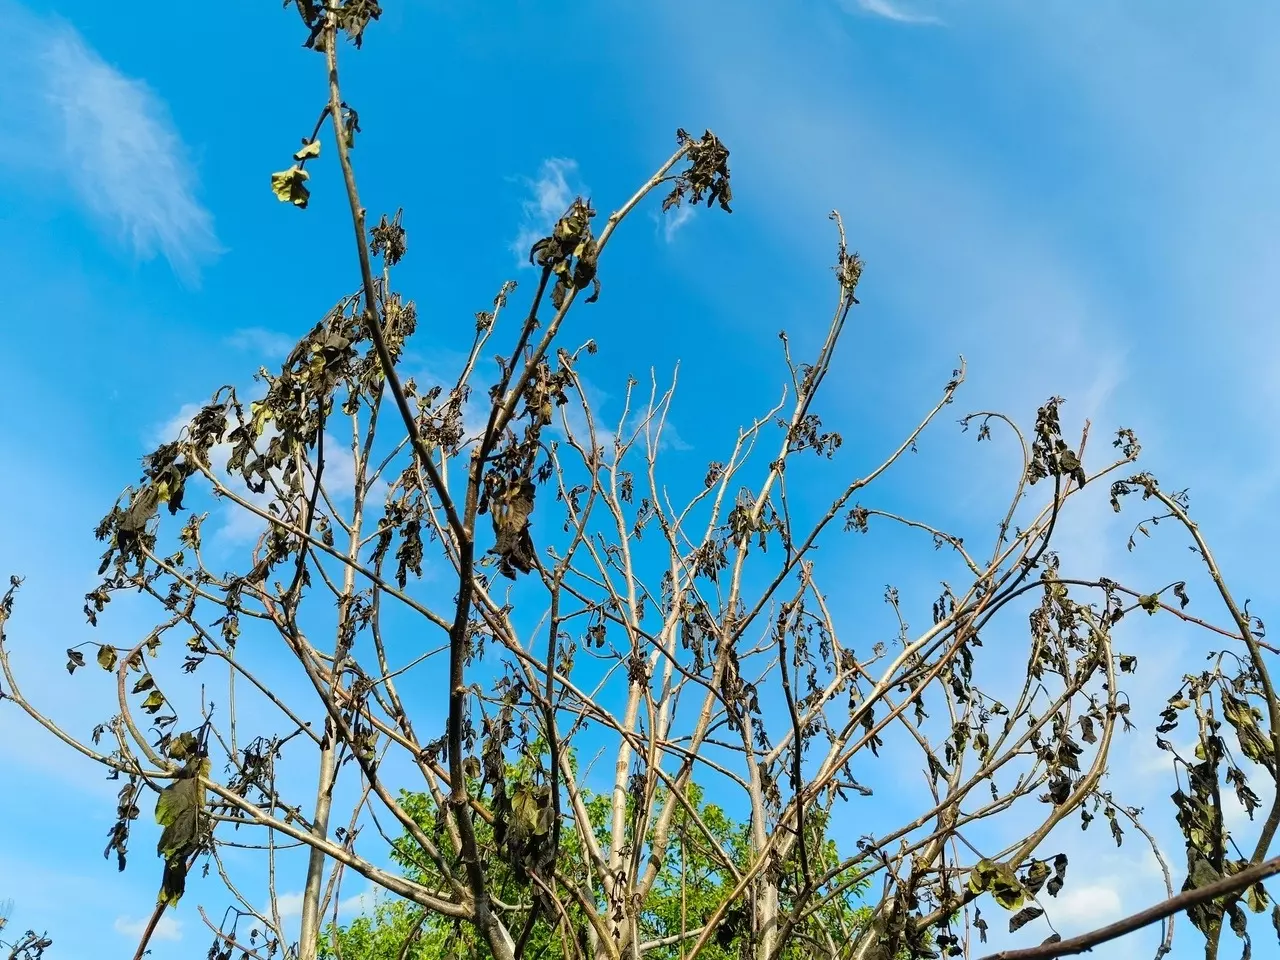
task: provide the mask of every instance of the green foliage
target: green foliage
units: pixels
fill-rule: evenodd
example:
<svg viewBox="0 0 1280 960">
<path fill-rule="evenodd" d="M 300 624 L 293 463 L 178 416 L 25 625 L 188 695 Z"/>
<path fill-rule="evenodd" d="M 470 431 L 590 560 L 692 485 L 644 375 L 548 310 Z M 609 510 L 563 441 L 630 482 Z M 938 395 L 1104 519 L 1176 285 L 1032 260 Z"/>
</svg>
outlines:
<svg viewBox="0 0 1280 960">
<path fill-rule="evenodd" d="M 736 885 L 728 866 L 720 861 L 707 834 L 730 856 L 736 869 L 745 871 L 750 855 L 749 827 L 706 798 L 702 789 L 693 784 L 685 790 L 689 808 L 678 807 L 664 848 L 656 882 L 641 908 L 639 938 L 642 944 L 698 932 Z M 391 898 L 378 901 L 372 912 L 324 933 L 319 956 L 332 960 L 433 960 L 444 957 L 491 958 L 489 947 L 472 926 L 423 912 L 408 901 Z M 535 917 L 526 932 L 527 913 L 504 917 L 515 934 L 527 936 L 524 957 L 563 960 L 577 955 L 570 936 L 587 956 L 590 924 L 582 904 L 562 887 L 555 891 L 571 919 L 572 930 L 567 930 L 545 897 L 533 896 Z M 798 926 L 780 960 L 801 960 L 809 955 L 805 945 L 812 942 L 847 942 L 865 923 L 870 912 L 856 901 L 868 884 L 860 881 L 833 897 Z M 537 830 L 550 825 L 536 799 L 548 786 L 536 783 L 539 767 L 530 759 L 506 767 L 516 819 Z M 702 955 L 709 960 L 737 960 L 750 930 L 750 898 L 743 896 L 727 909 Z M 519 865 L 492 855 L 487 865 L 492 895 L 499 904 L 529 903 L 530 886 Z M 817 808 L 806 816 L 806 828 L 812 838 L 807 851 L 811 873 L 820 874 L 840 862 L 834 842 L 825 836 L 828 815 Z M 407 834 L 393 844 L 393 859 L 409 878 L 437 889 L 443 880 Z M 428 794 L 402 794 L 401 804 L 437 843 L 451 849 L 442 812 Z M 580 838 L 570 815 L 557 854 L 557 868 L 562 877 L 591 877 Z M 597 844 L 608 856 L 611 799 L 583 790 L 583 798 Z M 798 847 L 780 866 L 783 916 L 800 885 Z M 682 955 L 680 941 L 645 949 L 648 960 L 678 960 Z M 492 823 L 476 821 L 481 850 L 501 853 Z M 607 914 L 605 890 L 589 890 L 598 917 Z M 629 794 L 627 821 L 634 825 L 635 805 Z M 824 890 L 835 889 L 848 875 L 843 873 Z M 634 827 L 627 827 L 625 845 L 633 843 Z M 682 942 L 686 952 L 694 940 L 691 935 Z M 473 793 L 480 793 L 478 782 L 472 784 Z M 644 837 L 653 837 L 651 825 Z"/>
</svg>

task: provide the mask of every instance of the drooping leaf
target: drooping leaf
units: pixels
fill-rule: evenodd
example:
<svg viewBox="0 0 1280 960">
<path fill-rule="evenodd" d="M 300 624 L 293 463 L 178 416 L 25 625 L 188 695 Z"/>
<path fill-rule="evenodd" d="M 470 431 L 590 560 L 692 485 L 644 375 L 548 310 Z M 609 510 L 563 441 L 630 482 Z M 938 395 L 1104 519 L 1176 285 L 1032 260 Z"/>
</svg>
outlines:
<svg viewBox="0 0 1280 960">
<path fill-rule="evenodd" d="M 290 202 L 301 209 L 305 209 L 309 201 L 309 190 L 305 184 L 310 175 L 298 165 L 282 171 L 271 174 L 271 183 L 274 194 L 282 202 Z"/>
<path fill-rule="evenodd" d="M 1047 890 L 1050 895 L 1056 897 L 1063 887 L 1065 880 L 1065 875 L 1068 864 L 1068 857 L 1064 854 L 1060 853 L 1055 856 L 1053 862 L 1054 876 L 1048 881 Z"/>
<path fill-rule="evenodd" d="M 195 759 L 185 766 L 179 776 L 168 786 L 162 790 L 157 800 L 155 815 L 157 823 L 163 828 L 157 846 L 157 852 L 165 861 L 158 901 L 169 905 L 176 904 L 184 893 L 188 862 L 200 849 L 204 841 L 206 830 L 204 804 L 205 792 L 199 778 L 209 772 L 208 759 Z"/>
<path fill-rule="evenodd" d="M 318 138 L 304 144 L 293 156 L 294 160 L 300 162 L 319 156 L 321 151 L 321 144 Z"/>
<path fill-rule="evenodd" d="M 490 511 L 496 542 L 491 551 L 499 557 L 501 573 L 511 579 L 515 579 L 516 572 L 530 573 L 536 558 L 534 546 L 529 533 L 530 518 L 534 507 L 535 487 L 531 480 L 523 479 L 510 484 L 491 500 Z"/>
<path fill-rule="evenodd" d="M 198 742 L 196 736 L 189 731 L 184 731 L 172 740 L 169 744 L 166 752 L 171 759 L 182 761 L 194 755 Z"/>
<path fill-rule="evenodd" d="M 153 689 L 146 698 L 141 705 L 141 709 L 150 714 L 155 714 L 164 706 L 165 698 L 163 694 L 157 689 Z"/>
<path fill-rule="evenodd" d="M 982 917 L 980 909 L 975 908 L 975 913 L 974 926 L 979 931 L 980 943 L 987 943 L 988 925 L 984 917 Z"/>
<path fill-rule="evenodd" d="M 1096 743 L 1098 738 L 1094 731 L 1093 718 L 1086 714 L 1082 714 L 1078 720 L 1081 730 L 1081 737 L 1085 743 L 1091 744 Z"/>
<path fill-rule="evenodd" d="M 107 645 L 103 645 L 99 647 L 96 659 L 98 664 L 105 670 L 109 672 L 116 666 L 117 660 L 117 653 L 114 647 Z"/>
<path fill-rule="evenodd" d="M 1262 884 L 1258 883 L 1251 886 L 1245 891 L 1244 898 L 1246 904 L 1251 912 L 1256 913 L 1261 913 L 1265 911 L 1269 903 L 1269 898 Z"/>
<path fill-rule="evenodd" d="M 1020 929 L 1028 923 L 1042 916 L 1045 911 L 1041 908 L 1033 906 L 1029 906 L 1022 909 L 1011 917 L 1009 923 L 1009 931 L 1012 933 Z"/>
<path fill-rule="evenodd" d="M 1046 861 L 1036 860 L 1028 869 L 1024 877 L 1024 886 L 1030 895 L 1037 895 L 1050 875 L 1050 867 Z"/>
<path fill-rule="evenodd" d="M 983 859 L 974 866 L 970 873 L 968 884 L 969 889 L 975 893 L 989 892 L 998 904 L 1006 910 L 1016 910 L 1021 907 L 1025 900 L 1025 892 L 1012 868 L 1005 864 Z"/>
</svg>

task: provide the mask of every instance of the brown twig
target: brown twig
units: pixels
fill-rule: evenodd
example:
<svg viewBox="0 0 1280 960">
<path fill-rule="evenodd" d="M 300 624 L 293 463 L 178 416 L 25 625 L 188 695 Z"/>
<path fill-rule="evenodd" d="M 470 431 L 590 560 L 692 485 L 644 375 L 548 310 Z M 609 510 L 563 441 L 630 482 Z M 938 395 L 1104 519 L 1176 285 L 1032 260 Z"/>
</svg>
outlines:
<svg viewBox="0 0 1280 960">
<path fill-rule="evenodd" d="M 981 960 L 1051 960 L 1084 952 L 1177 914 L 1224 896 L 1236 895 L 1254 884 L 1280 873 L 1280 857 L 1276 857 L 1205 886 L 1185 891 L 1128 917 L 1101 928 L 1060 942 L 1044 944 L 1035 947 L 1007 950 L 988 955 Z"/>
</svg>

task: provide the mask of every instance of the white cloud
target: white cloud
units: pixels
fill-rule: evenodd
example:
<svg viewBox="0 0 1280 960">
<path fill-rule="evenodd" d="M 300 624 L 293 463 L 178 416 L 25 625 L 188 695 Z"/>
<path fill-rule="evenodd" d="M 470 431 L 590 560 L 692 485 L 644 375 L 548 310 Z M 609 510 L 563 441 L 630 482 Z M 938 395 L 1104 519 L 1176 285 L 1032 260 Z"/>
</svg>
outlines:
<svg viewBox="0 0 1280 960">
<path fill-rule="evenodd" d="M 937 16 L 914 13 L 904 8 L 892 0 L 840 0 L 840 4 L 846 11 L 853 12 L 858 11 L 900 23 L 937 25 L 942 22 Z"/>
<path fill-rule="evenodd" d="M 1280 479 L 1280 461 L 1265 444 L 1243 455 L 1239 436 L 1268 429 L 1280 404 L 1273 376 L 1239 377 L 1240 356 L 1257 358 L 1261 370 L 1278 353 L 1273 311 L 1276 295 L 1277 223 L 1280 217 L 1273 189 L 1273 157 L 1279 143 L 1268 118 L 1280 78 L 1268 40 L 1280 25 L 1276 9 L 1261 4 L 1201 11 L 1187 6 L 1186 16 L 1162 19 L 1156 11 L 1099 7 L 1086 23 L 1066 9 L 1005 4 L 1027 53 L 1045 73 L 1040 83 L 1054 98 L 1042 107 L 1047 116 L 1067 102 L 1082 117 L 1081 141 L 1086 117 L 1097 143 L 1097 163 L 1113 169 L 1104 178 L 1123 191 L 1137 213 L 1125 243 L 1169 278 L 1170 309 L 1154 301 L 1146 309 L 1159 318 L 1160 338 L 1179 345 L 1180 356 L 1160 361 L 1144 385 L 1154 427 L 1140 435 L 1154 453 L 1158 443 L 1173 449 L 1198 451 L 1178 464 L 1179 482 L 1201 491 L 1231 490 L 1209 506 L 1226 517 L 1240 516 L 1251 537 L 1272 526 L 1260 503 L 1269 502 Z M 1181 369 L 1181 355 L 1194 357 L 1199 381 L 1213 384 L 1213 403 L 1209 406 L 1168 371 Z M 1187 116 L 1201 117 L 1198 137 L 1184 137 Z M 1211 311 L 1214 324 L 1202 323 Z"/>
<path fill-rule="evenodd" d="M 370 912 L 377 902 L 379 891 L 372 887 L 362 893 L 343 898 L 339 903 L 338 909 L 340 918 L 349 918 Z"/>
<path fill-rule="evenodd" d="M 196 282 L 200 267 L 221 252 L 210 212 L 196 199 L 196 179 L 187 159 L 187 151 L 163 100 L 141 80 L 128 77 L 103 59 L 70 25 L 55 19 L 43 20 L 9 7 L 6 61 L 0 72 L 0 105 L 7 117 L 5 142 L 0 149 L 0 161 L 18 168 L 27 180 L 52 179 L 51 189 L 71 196 L 104 228 L 112 232 L 141 259 L 163 256 L 183 281 Z"/>
<path fill-rule="evenodd" d="M 522 218 L 519 232 L 511 247 L 521 264 L 527 265 L 529 252 L 533 244 L 549 234 L 556 221 L 565 213 L 575 197 L 586 195 L 586 188 L 578 180 L 578 166 L 575 160 L 563 158 L 553 158 L 543 161 L 537 179 L 521 178 L 532 195 L 522 203 Z"/>
<path fill-rule="evenodd" d="M 694 449 L 693 444 L 685 440 L 676 427 L 669 419 L 663 426 L 659 441 L 659 449 L 669 449 L 679 452 L 686 452 Z"/>
<path fill-rule="evenodd" d="M 678 232 L 694 217 L 696 210 L 693 204 L 685 203 L 662 215 L 663 237 L 666 243 L 671 243 Z"/>
<path fill-rule="evenodd" d="M 300 891 L 278 895 L 276 899 L 276 905 L 281 921 L 300 916 L 301 912 L 303 895 Z M 265 916 L 272 916 L 269 908 L 262 911 Z"/>
<path fill-rule="evenodd" d="M 1050 907 L 1050 913 L 1056 925 L 1081 929 L 1092 929 L 1118 919 L 1123 912 L 1123 903 L 1115 884 L 1107 882 L 1090 884 L 1073 887 L 1068 884 L 1056 899 L 1048 898 L 1043 902 Z"/>
<path fill-rule="evenodd" d="M 186 403 L 170 419 L 161 424 L 152 431 L 146 442 L 149 447 L 154 447 L 177 439 L 182 431 L 201 410 L 205 404 L 201 403 Z"/>
<path fill-rule="evenodd" d="M 1134 765 L 1131 769 L 1140 777 L 1148 780 L 1154 777 L 1165 777 L 1171 780 L 1178 768 L 1175 755 L 1169 751 L 1160 749 L 1153 740 L 1148 741 L 1144 740 L 1140 749 L 1135 752 Z M 1185 759 L 1193 759 L 1196 741 L 1192 740 L 1186 743 L 1172 743 L 1177 755 Z"/>
<path fill-rule="evenodd" d="M 152 935 L 152 940 L 176 942 L 180 940 L 182 935 L 182 923 L 173 917 L 171 911 L 166 911 L 160 918 Z M 115 919 L 114 928 L 118 933 L 135 940 L 141 937 L 149 921 L 149 917 L 134 919 L 122 915 Z"/>
<path fill-rule="evenodd" d="M 363 892 L 346 897 L 339 901 L 338 910 L 339 918 L 349 918 L 370 912 L 375 904 L 376 891 L 371 888 Z M 276 899 L 277 909 L 282 922 L 300 917 L 301 913 L 303 896 L 302 892 L 292 892 L 278 895 Z M 272 914 L 270 908 L 264 908 L 261 913 L 269 918 Z"/>
<path fill-rule="evenodd" d="M 250 327 L 234 331 L 227 339 L 226 343 L 234 348 L 258 355 L 268 355 L 277 362 L 283 362 L 296 344 L 296 339 L 286 334 L 260 327 Z"/>
</svg>

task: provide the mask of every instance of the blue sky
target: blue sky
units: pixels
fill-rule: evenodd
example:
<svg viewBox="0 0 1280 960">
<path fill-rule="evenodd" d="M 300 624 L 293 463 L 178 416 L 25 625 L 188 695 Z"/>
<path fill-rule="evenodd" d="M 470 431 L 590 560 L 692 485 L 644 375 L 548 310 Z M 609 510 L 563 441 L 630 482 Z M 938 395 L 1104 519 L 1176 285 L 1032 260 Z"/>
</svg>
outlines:
<svg viewBox="0 0 1280 960">
<path fill-rule="evenodd" d="M 602 347 L 588 374 L 608 407 L 625 375 L 682 366 L 674 421 L 699 471 L 716 439 L 774 399 L 782 371 L 775 334 L 785 327 L 802 354 L 824 333 L 835 239 L 825 214 L 838 207 L 868 268 L 824 416 L 853 450 L 882 448 L 911 425 L 964 353 L 970 376 L 955 409 L 1001 408 L 1028 424 L 1045 396 L 1063 394 L 1072 431 L 1090 416 L 1098 440 L 1121 424 L 1138 430 L 1148 466 L 1173 487 L 1186 487 L 1229 575 L 1265 618 L 1275 596 L 1267 543 L 1277 532 L 1277 328 L 1273 319 L 1280 252 L 1278 11 L 1256 4 L 1097 4 L 962 0 L 819 0 L 671 3 L 476 6 L 413 0 L 391 4 L 358 56 L 346 56 L 346 97 L 361 109 L 361 190 L 371 213 L 403 205 L 410 246 L 400 283 L 418 302 L 433 358 L 447 358 L 506 277 L 524 278 L 512 246 L 577 189 L 588 189 L 600 208 L 617 204 L 670 152 L 674 128 L 713 129 L 733 151 L 734 215 L 702 210 L 678 225 L 640 216 L 610 248 L 603 301 L 588 316 Z M 266 186 L 323 106 L 321 60 L 298 47 L 298 19 L 273 5 L 199 18 L 186 6 L 119 12 L 97 4 L 20 5 L 0 0 L 8 47 L 0 62 L 0 228 L 1 375 L 11 407 L 0 428 L 0 501 L 11 505 L 0 542 L 0 571 L 28 577 L 11 633 L 30 694 L 81 733 L 101 714 L 87 684 L 67 681 L 60 650 L 87 635 L 79 608 L 97 563 L 92 530 L 164 426 L 227 380 L 242 384 L 356 283 L 337 181 L 318 176 L 306 214 L 276 203 Z M 17 900 L 12 926 L 48 928 L 62 958 L 131 956 L 130 929 L 149 909 L 158 875 L 144 834 L 124 875 L 100 857 L 115 794 L 95 770 L 55 750 L 12 710 L 1 710 L 0 897 Z M 959 519 L 990 506 L 992 476 L 945 417 L 891 497 Z M 1098 845 L 1062 926 L 1080 930 L 1142 906 L 1160 893 L 1149 857 Z M 1172 554 L 1129 555 L 1102 496 L 1065 536 L 1076 564 L 1159 579 Z M 1171 778 L 1152 766 L 1146 741 L 1122 747 L 1122 783 L 1168 825 Z M 1151 630 L 1142 636 L 1155 705 L 1199 639 Z M 184 902 L 154 956 L 188 957 L 208 944 L 194 903 Z M 106 628 L 128 635 L 136 611 L 114 610 Z M 451 253 L 430 259 L 435 232 L 447 231 Z M 1254 956 L 1276 956 L 1274 941 L 1260 935 Z M 1185 928 L 1174 957 L 1195 955 Z M 867 596 L 879 597 L 884 578 L 872 571 Z"/>
</svg>

